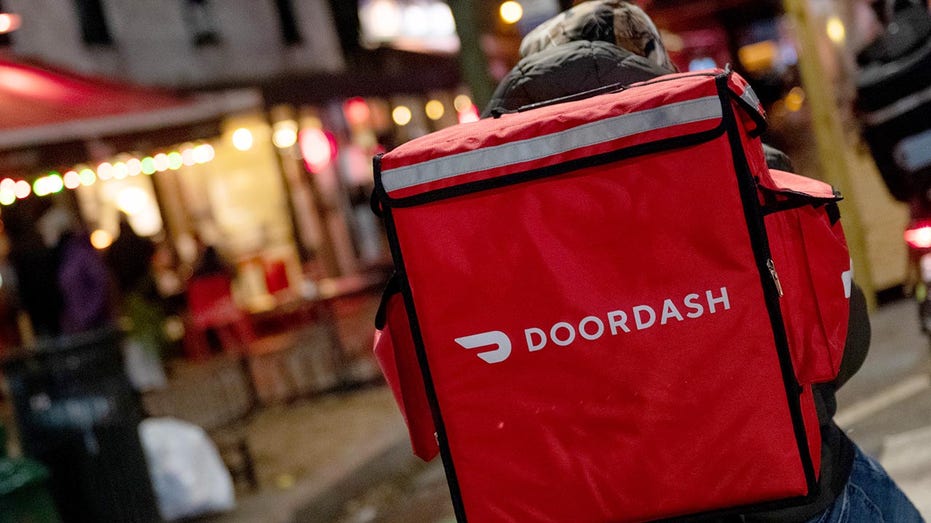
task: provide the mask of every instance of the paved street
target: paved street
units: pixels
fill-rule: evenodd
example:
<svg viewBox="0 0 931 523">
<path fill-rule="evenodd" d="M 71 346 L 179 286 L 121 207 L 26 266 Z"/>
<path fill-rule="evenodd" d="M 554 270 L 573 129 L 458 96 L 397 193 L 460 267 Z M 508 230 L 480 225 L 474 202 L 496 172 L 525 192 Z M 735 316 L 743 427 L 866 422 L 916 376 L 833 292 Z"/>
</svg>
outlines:
<svg viewBox="0 0 931 523">
<path fill-rule="evenodd" d="M 931 360 L 928 341 L 919 331 L 914 303 L 904 300 L 881 307 L 872 314 L 873 337 L 869 355 L 862 369 L 838 394 L 838 421 L 867 452 L 878 457 L 927 518 L 931 520 L 931 371 Z M 380 483 L 346 505 L 339 523 L 398 523 L 412 521 L 437 523 L 453 521 L 453 514 L 441 463 L 439 459 L 427 464 L 412 462 L 389 479 Z"/>
<path fill-rule="evenodd" d="M 928 340 L 919 330 L 915 304 L 907 299 L 879 308 L 872 316 L 873 335 L 870 353 L 862 369 L 838 394 L 839 409 L 836 420 L 865 451 L 877 457 L 920 509 L 927 520 L 931 518 L 931 360 Z"/>
</svg>

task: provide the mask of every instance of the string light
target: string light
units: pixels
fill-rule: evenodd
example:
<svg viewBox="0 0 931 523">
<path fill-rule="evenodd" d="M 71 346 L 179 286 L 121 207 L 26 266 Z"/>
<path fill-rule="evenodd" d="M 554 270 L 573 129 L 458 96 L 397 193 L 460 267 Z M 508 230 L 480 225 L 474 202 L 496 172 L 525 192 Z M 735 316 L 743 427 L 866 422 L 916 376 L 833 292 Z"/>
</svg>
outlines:
<svg viewBox="0 0 931 523">
<path fill-rule="evenodd" d="M 179 169 L 184 166 L 205 164 L 215 159 L 215 149 L 208 143 L 197 144 L 188 143 L 183 145 L 181 151 L 173 151 L 140 158 L 124 153 L 116 156 L 114 162 L 105 161 L 98 164 L 96 170 L 82 164 L 66 171 L 64 176 L 57 171 L 50 171 L 36 178 L 31 182 L 6 178 L 0 180 L 0 205 L 10 205 L 17 199 L 23 199 L 31 195 L 43 197 L 60 192 L 65 189 L 73 190 L 82 186 L 87 187 L 93 185 L 98 180 L 122 179 L 141 174 L 151 175 L 157 172 Z"/>
<path fill-rule="evenodd" d="M 469 96 L 462 94 L 459 95 L 454 98 L 454 107 L 457 112 L 461 112 L 465 111 L 473 106 L 473 102 Z"/>
<path fill-rule="evenodd" d="M 215 152 L 213 147 L 209 144 L 203 144 L 195 147 L 195 159 L 198 164 L 202 164 L 207 163 L 213 160 L 215 156 Z"/>
<path fill-rule="evenodd" d="M 13 191 L 18 199 L 23 199 L 29 196 L 32 191 L 31 186 L 26 180 L 21 180 L 16 182 L 15 186 Z"/>
<path fill-rule="evenodd" d="M 168 170 L 169 166 L 169 162 L 168 155 L 164 153 L 158 153 L 153 157 L 154 163 L 155 168 L 157 172 L 164 172 Z"/>
<path fill-rule="evenodd" d="M 14 179 L 6 178 L 0 181 L 0 204 L 9 205 L 16 201 L 16 197 L 15 190 L 16 182 Z"/>
<path fill-rule="evenodd" d="M 252 132 L 246 128 L 239 128 L 232 133 L 232 142 L 235 148 L 241 151 L 247 151 L 251 149 L 254 142 L 254 138 Z"/>
<path fill-rule="evenodd" d="M 79 173 L 74 170 L 70 170 L 65 173 L 63 177 L 63 181 L 65 188 L 70 189 L 75 189 L 81 185 L 81 177 Z"/>
<path fill-rule="evenodd" d="M 445 113 L 445 108 L 442 102 L 438 100 L 431 100 L 427 102 L 425 108 L 425 112 L 428 118 L 435 121 L 443 117 Z"/>
<path fill-rule="evenodd" d="M 156 170 L 155 160 L 151 157 L 147 156 L 141 160 L 142 173 L 146 175 L 151 175 L 155 173 L 157 169 Z"/>
<path fill-rule="evenodd" d="M 183 159 L 182 154 L 176 151 L 173 151 L 168 154 L 168 168 L 171 170 L 176 170 L 180 169 L 183 165 Z"/>
<path fill-rule="evenodd" d="M 137 158 L 132 158 L 126 161 L 127 170 L 130 176 L 135 176 L 139 175 L 142 171 L 142 162 Z"/>
<path fill-rule="evenodd" d="M 113 164 L 113 177 L 118 180 L 126 178 L 129 174 L 129 170 L 125 162 L 120 161 Z"/>
<path fill-rule="evenodd" d="M 96 173 L 92 170 L 88 168 L 84 168 L 79 173 L 81 186 L 88 186 L 92 185 L 96 182 L 97 178 Z"/>
<path fill-rule="evenodd" d="M 197 164 L 196 157 L 196 153 L 194 147 L 188 147 L 181 150 L 182 163 L 186 166 L 192 166 Z"/>
<path fill-rule="evenodd" d="M 113 176 L 113 166 L 108 162 L 104 162 L 99 164 L 96 171 L 97 177 L 101 180 L 110 180 Z"/>
<path fill-rule="evenodd" d="M 412 113 L 410 109 L 405 106 L 401 105 L 394 108 L 392 112 L 392 118 L 395 123 L 399 126 L 405 126 L 411 121 L 412 117 Z"/>
</svg>

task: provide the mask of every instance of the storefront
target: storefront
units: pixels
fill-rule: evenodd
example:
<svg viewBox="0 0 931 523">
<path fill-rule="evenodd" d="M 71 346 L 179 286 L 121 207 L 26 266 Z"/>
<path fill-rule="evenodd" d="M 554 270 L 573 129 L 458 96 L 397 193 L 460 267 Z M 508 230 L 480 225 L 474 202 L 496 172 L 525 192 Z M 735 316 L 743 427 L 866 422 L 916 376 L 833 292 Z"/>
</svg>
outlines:
<svg viewBox="0 0 931 523">
<path fill-rule="evenodd" d="M 51 205 L 67 206 L 79 215 L 97 249 L 106 249 L 118 233 L 121 212 L 139 235 L 149 237 L 177 253 L 181 268 L 193 264 L 201 244 L 213 244 L 241 270 L 238 291 L 245 302 L 267 293 L 262 272 L 267 260 L 284 265 L 296 279 L 301 273 L 284 182 L 258 90 L 235 90 L 185 97 L 173 93 L 118 84 L 4 60 L 0 63 L 2 122 L 0 129 L 0 215 L 19 212 L 40 213 Z"/>
<path fill-rule="evenodd" d="M 204 245 L 213 245 L 237 268 L 236 294 L 242 305 L 259 310 L 269 303 L 270 294 L 285 287 L 300 292 L 321 278 L 344 276 L 390 266 L 390 258 L 378 218 L 370 211 L 369 199 L 373 185 L 372 157 L 387 148 L 448 125 L 477 118 L 477 110 L 465 92 L 457 86 L 454 60 L 439 60 L 450 74 L 430 90 L 412 90 L 388 83 L 377 89 L 357 89 L 359 79 L 329 76 L 317 79 L 315 92 L 334 94 L 292 98 L 287 87 L 309 85 L 299 80 L 258 90 L 225 91 L 186 96 L 107 82 L 13 62 L 0 63 L 0 76 L 17 81 L 5 82 L 4 127 L 0 129 L 0 216 L 32 199 L 40 210 L 54 204 L 64 204 L 78 212 L 96 247 L 104 251 L 118 234 L 120 215 L 125 215 L 136 233 L 166 245 L 178 258 L 177 292 Z M 171 281 L 165 284 L 165 293 L 172 293 Z M 365 97 L 334 93 L 370 94 Z M 412 94 L 392 95 L 393 90 Z"/>
</svg>

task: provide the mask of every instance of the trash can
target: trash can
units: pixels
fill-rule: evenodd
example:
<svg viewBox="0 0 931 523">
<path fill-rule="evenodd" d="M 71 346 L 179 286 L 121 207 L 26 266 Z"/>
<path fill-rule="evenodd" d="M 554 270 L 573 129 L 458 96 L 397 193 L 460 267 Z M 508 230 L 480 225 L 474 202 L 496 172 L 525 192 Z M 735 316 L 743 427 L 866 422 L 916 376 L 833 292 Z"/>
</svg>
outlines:
<svg viewBox="0 0 931 523">
<path fill-rule="evenodd" d="M 160 522 L 146 462 L 138 433 L 142 412 L 138 396 L 131 387 L 124 371 L 121 348 L 122 334 L 114 328 L 60 337 L 14 352 L 2 362 L 12 399 L 24 454 L 42 463 L 51 473 L 49 486 L 60 516 L 64 522 Z"/>
<path fill-rule="evenodd" d="M 60 523 L 54 503 L 46 487 L 49 476 L 47 469 L 37 462 L 26 458 L 10 458 L 6 451 L 6 437 L 5 428 L 0 424 L 0 523 Z"/>
</svg>

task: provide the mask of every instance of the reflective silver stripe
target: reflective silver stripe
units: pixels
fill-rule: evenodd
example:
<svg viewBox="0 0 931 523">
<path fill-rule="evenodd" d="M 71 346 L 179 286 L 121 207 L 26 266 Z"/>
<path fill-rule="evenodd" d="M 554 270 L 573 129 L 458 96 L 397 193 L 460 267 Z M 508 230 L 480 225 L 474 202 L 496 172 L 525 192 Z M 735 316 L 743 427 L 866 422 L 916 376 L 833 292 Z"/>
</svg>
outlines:
<svg viewBox="0 0 931 523">
<path fill-rule="evenodd" d="M 743 92 L 740 96 L 745 102 L 749 103 L 752 108 L 756 111 L 759 111 L 759 109 L 762 105 L 757 96 L 753 90 L 749 85 L 746 85 Z"/>
<path fill-rule="evenodd" d="M 688 123 L 722 118 L 721 100 L 716 95 L 701 98 L 609 118 L 585 124 L 563 131 L 533 138 L 451 155 L 407 166 L 382 171 L 382 183 L 388 192 L 446 179 L 469 173 L 498 168 L 513 164 L 542 159 L 547 157 L 641 133 Z"/>
<path fill-rule="evenodd" d="M 894 103 L 877 110 L 863 115 L 863 121 L 869 125 L 876 126 L 884 123 L 892 119 L 915 109 L 923 104 L 931 101 L 931 86 L 925 89 L 898 100 Z"/>
</svg>

